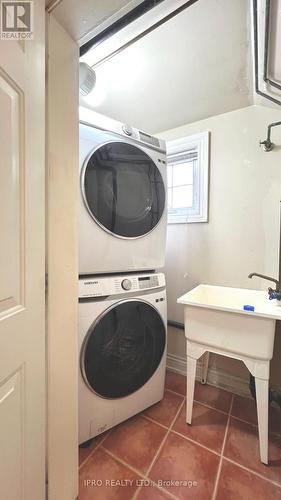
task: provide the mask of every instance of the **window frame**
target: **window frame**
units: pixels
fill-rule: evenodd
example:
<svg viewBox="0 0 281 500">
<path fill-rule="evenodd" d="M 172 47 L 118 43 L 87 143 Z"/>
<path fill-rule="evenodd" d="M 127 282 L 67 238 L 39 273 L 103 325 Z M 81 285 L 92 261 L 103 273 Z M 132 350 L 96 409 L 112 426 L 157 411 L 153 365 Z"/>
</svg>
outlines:
<svg viewBox="0 0 281 500">
<path fill-rule="evenodd" d="M 197 169 L 197 191 L 194 198 L 198 197 L 198 201 L 196 209 L 192 208 L 188 213 L 180 213 L 180 209 L 174 213 L 168 213 L 168 224 L 194 223 L 203 222 L 208 222 L 208 212 L 209 178 L 209 140 L 210 134 L 208 130 L 200 133 L 173 140 L 169 140 L 166 142 L 167 148 L 167 168 L 169 165 L 169 156 L 187 153 L 197 150 L 197 160 L 198 164 Z"/>
</svg>

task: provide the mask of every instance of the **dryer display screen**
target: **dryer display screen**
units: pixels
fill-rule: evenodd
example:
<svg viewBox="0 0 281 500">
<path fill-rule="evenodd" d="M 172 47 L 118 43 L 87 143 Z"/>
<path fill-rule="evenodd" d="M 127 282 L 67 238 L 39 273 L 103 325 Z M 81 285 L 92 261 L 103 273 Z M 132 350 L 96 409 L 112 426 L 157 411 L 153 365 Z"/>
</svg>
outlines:
<svg viewBox="0 0 281 500">
<path fill-rule="evenodd" d="M 152 159 L 141 148 L 119 141 L 105 144 L 96 149 L 89 158 L 82 174 L 82 190 L 85 202 L 91 216 L 106 230 L 120 237 L 131 238 L 139 237 L 148 233 L 157 225 L 163 214 L 165 205 L 165 188 L 161 173 Z"/>
<path fill-rule="evenodd" d="M 144 289 L 151 288 L 158 286 L 159 286 L 159 280 L 157 275 L 153 276 L 145 277 L 138 278 L 139 286 L 140 289 Z"/>
<path fill-rule="evenodd" d="M 81 356 L 81 370 L 85 381 L 90 389 L 101 396 L 108 399 L 120 398 L 132 394 L 144 385 L 151 377 L 157 369 L 164 354 L 166 342 L 166 330 L 162 318 L 154 307 L 147 303 L 139 300 L 128 300 L 120 303 L 106 311 L 92 326 L 86 336 Z"/>
</svg>

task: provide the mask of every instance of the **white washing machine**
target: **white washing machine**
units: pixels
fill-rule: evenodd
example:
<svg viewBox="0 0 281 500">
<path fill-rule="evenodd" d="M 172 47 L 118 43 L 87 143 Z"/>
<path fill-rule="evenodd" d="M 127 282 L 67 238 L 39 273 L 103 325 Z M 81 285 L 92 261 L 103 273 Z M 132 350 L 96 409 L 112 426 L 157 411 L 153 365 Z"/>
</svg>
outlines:
<svg viewBox="0 0 281 500">
<path fill-rule="evenodd" d="M 136 414 L 163 398 L 166 361 L 167 330 L 165 276 L 161 273 L 143 274 L 79 279 L 79 351 L 80 355 L 79 386 L 79 444 L 84 442 Z"/>
<path fill-rule="evenodd" d="M 166 238 L 167 217 L 166 196 L 167 175 L 165 142 L 114 120 L 103 117 L 97 118 L 94 126 L 80 122 L 80 256 L 79 275 L 124 272 L 161 269 L 164 265 Z M 98 117 L 103 116 L 95 113 Z"/>
</svg>

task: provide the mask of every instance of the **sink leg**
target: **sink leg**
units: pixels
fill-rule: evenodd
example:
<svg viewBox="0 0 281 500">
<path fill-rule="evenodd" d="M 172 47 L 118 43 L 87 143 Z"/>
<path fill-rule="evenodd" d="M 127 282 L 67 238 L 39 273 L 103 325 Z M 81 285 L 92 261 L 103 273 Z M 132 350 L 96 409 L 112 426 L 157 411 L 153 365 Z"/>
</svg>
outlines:
<svg viewBox="0 0 281 500">
<path fill-rule="evenodd" d="M 268 395 L 269 387 L 269 381 L 261 379 L 255 377 L 256 395 L 258 422 L 259 438 L 260 454 L 261 460 L 264 464 L 268 464 L 268 415 L 269 399 Z"/>
<path fill-rule="evenodd" d="M 186 422 L 190 424 L 191 424 L 192 418 L 193 403 L 194 395 L 195 380 L 196 374 L 196 370 L 197 360 L 188 356 L 187 357 L 187 385 L 186 406 Z"/>
</svg>

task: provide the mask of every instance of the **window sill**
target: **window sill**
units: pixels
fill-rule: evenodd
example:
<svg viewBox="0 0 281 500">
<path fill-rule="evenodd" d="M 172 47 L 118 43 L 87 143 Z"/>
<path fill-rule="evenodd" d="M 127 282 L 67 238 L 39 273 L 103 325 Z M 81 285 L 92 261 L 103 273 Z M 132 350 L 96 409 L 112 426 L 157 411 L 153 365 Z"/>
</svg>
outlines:
<svg viewBox="0 0 281 500">
<path fill-rule="evenodd" d="M 192 216 L 187 220 L 178 220 L 170 221 L 168 220 L 167 224 L 169 225 L 180 224 L 184 224 L 201 223 L 207 223 L 210 221 L 206 218 L 203 218 L 199 216 L 198 217 L 194 216 Z"/>
</svg>

